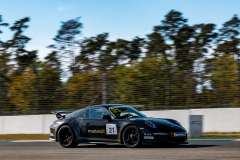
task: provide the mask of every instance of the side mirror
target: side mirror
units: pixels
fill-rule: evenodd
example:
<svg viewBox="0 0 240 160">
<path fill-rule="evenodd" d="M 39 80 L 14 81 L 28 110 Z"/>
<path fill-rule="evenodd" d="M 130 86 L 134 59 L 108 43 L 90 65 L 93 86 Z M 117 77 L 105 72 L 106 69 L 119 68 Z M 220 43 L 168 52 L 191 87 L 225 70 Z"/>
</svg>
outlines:
<svg viewBox="0 0 240 160">
<path fill-rule="evenodd" d="M 108 115 L 104 115 L 103 114 L 102 119 L 105 119 L 109 121 L 110 122 L 112 122 L 112 118 Z"/>
</svg>

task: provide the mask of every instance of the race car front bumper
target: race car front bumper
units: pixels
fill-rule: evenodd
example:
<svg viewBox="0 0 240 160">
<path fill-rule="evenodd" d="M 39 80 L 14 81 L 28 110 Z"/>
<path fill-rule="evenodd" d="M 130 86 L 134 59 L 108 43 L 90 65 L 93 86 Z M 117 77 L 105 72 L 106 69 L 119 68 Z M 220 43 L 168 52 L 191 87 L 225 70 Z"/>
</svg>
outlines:
<svg viewBox="0 0 240 160">
<path fill-rule="evenodd" d="M 51 126 L 50 127 L 50 133 L 49 137 L 50 135 L 49 140 L 56 141 L 57 141 L 56 137 L 55 133 L 56 134 L 55 130 L 56 132 L 56 128 Z"/>
<path fill-rule="evenodd" d="M 185 136 L 177 137 L 175 137 L 169 133 L 164 133 L 166 134 L 160 133 L 162 134 L 158 133 L 143 133 L 142 138 L 143 136 L 143 144 L 188 144 L 187 139 L 187 135 L 185 132 Z"/>
</svg>

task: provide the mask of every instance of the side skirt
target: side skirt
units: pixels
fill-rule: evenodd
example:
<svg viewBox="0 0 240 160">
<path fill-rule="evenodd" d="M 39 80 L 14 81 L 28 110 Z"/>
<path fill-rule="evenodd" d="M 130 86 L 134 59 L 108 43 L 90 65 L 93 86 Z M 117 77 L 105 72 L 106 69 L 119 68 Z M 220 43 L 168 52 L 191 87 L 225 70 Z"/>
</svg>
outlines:
<svg viewBox="0 0 240 160">
<path fill-rule="evenodd" d="M 109 139 L 95 138 L 82 138 L 81 141 L 77 141 L 78 143 L 82 143 L 97 142 L 101 142 L 116 143 L 120 143 L 120 141 L 119 140 Z"/>
</svg>

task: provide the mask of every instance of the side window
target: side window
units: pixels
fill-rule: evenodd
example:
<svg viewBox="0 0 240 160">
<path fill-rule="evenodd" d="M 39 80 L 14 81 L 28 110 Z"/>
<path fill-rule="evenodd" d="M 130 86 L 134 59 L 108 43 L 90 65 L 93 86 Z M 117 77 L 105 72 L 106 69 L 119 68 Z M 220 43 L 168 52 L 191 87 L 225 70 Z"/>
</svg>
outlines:
<svg viewBox="0 0 240 160">
<path fill-rule="evenodd" d="M 74 115 L 75 117 L 79 117 L 88 118 L 88 111 L 90 110 L 87 109 L 83 111 L 81 111 L 79 112 Z"/>
<path fill-rule="evenodd" d="M 89 111 L 89 118 L 95 118 L 102 119 L 100 118 L 104 115 L 108 115 L 111 116 L 111 115 L 106 109 L 102 108 L 91 108 Z"/>
</svg>

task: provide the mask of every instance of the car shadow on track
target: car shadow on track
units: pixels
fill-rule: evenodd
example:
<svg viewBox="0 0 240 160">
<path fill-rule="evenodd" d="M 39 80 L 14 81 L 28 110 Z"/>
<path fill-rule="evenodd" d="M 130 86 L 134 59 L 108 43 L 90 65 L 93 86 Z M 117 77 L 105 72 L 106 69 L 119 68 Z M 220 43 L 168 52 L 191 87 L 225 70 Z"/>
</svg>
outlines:
<svg viewBox="0 0 240 160">
<path fill-rule="evenodd" d="M 211 147 L 220 146 L 218 145 L 205 145 L 195 144 L 191 144 L 189 145 L 184 145 L 170 146 L 158 146 L 158 148 L 202 148 Z"/>
<path fill-rule="evenodd" d="M 184 145 L 170 146 L 166 145 L 168 146 L 162 145 L 164 146 L 142 146 L 138 148 L 200 148 L 211 147 L 220 146 L 218 145 L 204 145 L 196 144 L 193 144 L 189 145 Z M 100 145 L 92 144 L 88 145 L 87 143 L 87 145 L 85 144 L 83 145 L 81 144 L 76 147 L 74 148 L 128 148 L 124 145 L 110 145 L 98 144 Z"/>
<path fill-rule="evenodd" d="M 81 144 L 76 147 L 74 148 L 128 148 L 124 145 L 119 145 L 121 144 L 114 145 L 110 144 L 112 145 L 99 144 L 95 145 L 97 144 Z"/>
</svg>

